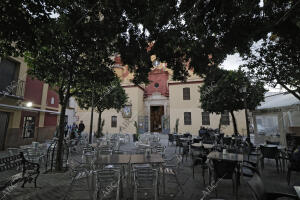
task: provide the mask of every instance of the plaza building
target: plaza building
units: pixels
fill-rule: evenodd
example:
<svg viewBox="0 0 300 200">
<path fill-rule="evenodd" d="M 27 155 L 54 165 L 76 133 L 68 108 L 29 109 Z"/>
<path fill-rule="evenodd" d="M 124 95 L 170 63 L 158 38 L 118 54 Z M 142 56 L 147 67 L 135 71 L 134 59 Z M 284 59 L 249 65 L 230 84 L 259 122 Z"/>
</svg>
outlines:
<svg viewBox="0 0 300 200">
<path fill-rule="evenodd" d="M 131 81 L 135 75 L 129 72 L 128 67 L 122 65 L 120 58 L 116 57 L 115 62 L 114 70 L 122 82 L 122 86 L 128 96 L 128 102 L 122 110 L 118 112 L 113 109 L 107 110 L 103 112 L 101 118 L 105 120 L 103 129 L 103 133 L 136 133 L 135 123 L 137 124 L 139 133 L 150 132 L 173 133 L 176 125 L 176 121 L 178 121 L 178 133 L 190 133 L 196 136 L 201 126 L 214 129 L 219 128 L 220 118 L 222 117 L 222 123 L 221 130 L 226 134 L 230 135 L 234 133 L 231 115 L 227 111 L 221 115 L 212 114 L 206 112 L 201 108 L 199 88 L 203 83 L 203 79 L 195 74 L 189 69 L 189 76 L 185 82 L 181 82 L 172 80 L 172 70 L 168 69 L 166 63 L 156 63 L 152 69 L 148 76 L 150 83 L 147 85 L 134 85 Z M 237 122 L 238 132 L 243 135 L 247 135 L 246 127 L 245 114 L 244 110 L 234 113 Z M 76 114 L 79 119 L 84 121 L 88 130 L 90 126 L 90 114 L 91 110 L 83 110 L 77 107 Z M 97 131 L 98 114 L 94 112 L 93 128 L 93 132 Z M 151 56 L 152 61 L 155 61 L 155 56 Z"/>
<path fill-rule="evenodd" d="M 25 63 L 23 58 L 17 58 L 9 57 L 0 59 L 0 150 L 10 147 L 17 147 L 21 145 L 31 144 L 34 141 L 42 142 L 53 137 L 55 132 L 59 116 L 59 97 L 55 90 L 51 89 L 49 85 L 31 77 L 27 73 L 28 66 Z"/>
</svg>

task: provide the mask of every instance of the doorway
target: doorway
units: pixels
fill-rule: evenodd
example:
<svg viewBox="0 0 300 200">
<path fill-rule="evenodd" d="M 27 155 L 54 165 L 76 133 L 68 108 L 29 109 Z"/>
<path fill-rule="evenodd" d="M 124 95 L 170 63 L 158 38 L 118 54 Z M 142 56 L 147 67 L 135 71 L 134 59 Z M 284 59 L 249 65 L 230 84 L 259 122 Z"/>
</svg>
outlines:
<svg viewBox="0 0 300 200">
<path fill-rule="evenodd" d="M 0 150 L 4 150 L 5 146 L 6 135 L 9 119 L 9 113 L 5 112 L 1 112 L 0 110 L 0 125 L 1 123 L 0 130 Z"/>
<path fill-rule="evenodd" d="M 164 114 L 164 106 L 151 106 L 150 109 L 150 131 L 153 132 L 162 132 L 162 126 L 161 121 L 162 117 Z"/>
</svg>

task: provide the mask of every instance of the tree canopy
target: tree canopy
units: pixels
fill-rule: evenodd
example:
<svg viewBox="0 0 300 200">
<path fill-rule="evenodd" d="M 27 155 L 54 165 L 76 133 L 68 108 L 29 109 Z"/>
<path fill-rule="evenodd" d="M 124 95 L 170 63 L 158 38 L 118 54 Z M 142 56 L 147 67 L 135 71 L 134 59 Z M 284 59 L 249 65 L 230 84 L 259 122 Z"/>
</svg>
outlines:
<svg viewBox="0 0 300 200">
<path fill-rule="evenodd" d="M 251 73 L 258 79 L 262 80 L 274 87 L 278 85 L 282 86 L 286 90 L 300 100 L 300 46 L 291 45 L 290 42 L 284 39 L 278 39 L 277 37 L 276 41 L 269 40 L 264 42 L 260 48 L 256 50 L 253 54 L 247 57 L 247 63 L 242 67 L 249 69 Z"/>
<path fill-rule="evenodd" d="M 94 106 L 99 114 L 98 123 L 97 136 L 101 136 L 101 114 L 106 110 L 113 109 L 117 109 L 115 110 L 119 111 L 123 108 L 127 101 L 128 97 L 125 91 L 121 85 L 120 81 L 116 76 L 116 79 L 112 81 L 110 85 L 103 85 L 97 84 L 96 83 L 94 87 L 90 87 L 88 84 L 85 88 L 83 84 L 83 86 L 81 90 L 76 94 L 76 100 L 81 108 L 85 109 L 89 109 L 90 107 Z"/>
<path fill-rule="evenodd" d="M 56 7 L 58 6 L 59 1 L 55 0 L 22 0 L 14 1 L 4 0 L 0 2 L 0 8 L 1 12 L 0 17 L 0 57 L 11 56 L 17 56 L 22 55 L 25 51 L 30 49 L 35 48 L 36 41 L 37 37 L 38 29 L 48 29 L 47 25 L 51 20 L 51 15 Z"/>
<path fill-rule="evenodd" d="M 232 112 L 245 109 L 245 99 L 248 110 L 254 110 L 264 99 L 264 95 L 265 91 L 263 83 L 259 81 L 253 82 L 241 71 L 229 71 L 221 69 L 217 69 L 213 74 L 206 78 L 204 84 L 200 88 L 200 100 L 201 106 L 204 110 L 209 112 L 218 114 L 222 113 L 226 111 L 230 112 L 232 116 L 234 128 L 235 133 L 237 133 L 237 128 L 234 113 Z M 246 86 L 246 93 L 243 93 L 242 88 Z"/>
</svg>

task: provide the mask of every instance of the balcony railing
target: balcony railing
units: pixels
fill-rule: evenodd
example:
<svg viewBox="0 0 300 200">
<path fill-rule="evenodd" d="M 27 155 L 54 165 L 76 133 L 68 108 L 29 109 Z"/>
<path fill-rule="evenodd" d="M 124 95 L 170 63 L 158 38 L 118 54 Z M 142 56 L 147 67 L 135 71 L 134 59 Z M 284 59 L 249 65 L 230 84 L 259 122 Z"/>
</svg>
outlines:
<svg viewBox="0 0 300 200">
<path fill-rule="evenodd" d="M 5 87 L 0 88 L 0 96 L 7 96 L 12 97 L 23 98 L 24 96 L 25 81 L 21 80 L 15 80 L 17 81 L 13 81 Z"/>
</svg>

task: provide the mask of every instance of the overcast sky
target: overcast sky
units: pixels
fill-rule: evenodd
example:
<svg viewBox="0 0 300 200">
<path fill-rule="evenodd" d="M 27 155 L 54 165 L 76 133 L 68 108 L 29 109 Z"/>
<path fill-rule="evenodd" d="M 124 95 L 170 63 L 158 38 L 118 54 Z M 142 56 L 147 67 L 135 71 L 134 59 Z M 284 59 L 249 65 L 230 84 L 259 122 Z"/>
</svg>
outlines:
<svg viewBox="0 0 300 200">
<path fill-rule="evenodd" d="M 245 63 L 239 55 L 237 52 L 236 54 L 227 56 L 226 60 L 219 66 L 222 68 L 228 70 L 238 70 L 239 66 Z M 280 87 L 279 86 L 275 88 L 274 88 L 267 86 L 265 88 L 270 91 L 273 92 L 278 92 L 280 91 Z M 284 91 L 283 89 L 282 91 Z"/>
<path fill-rule="evenodd" d="M 240 65 L 244 64 L 244 63 L 238 53 L 235 53 L 237 54 L 227 56 L 226 60 L 221 64 L 221 68 L 228 70 L 236 70 L 238 69 Z"/>
</svg>

